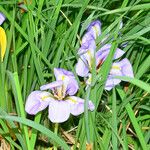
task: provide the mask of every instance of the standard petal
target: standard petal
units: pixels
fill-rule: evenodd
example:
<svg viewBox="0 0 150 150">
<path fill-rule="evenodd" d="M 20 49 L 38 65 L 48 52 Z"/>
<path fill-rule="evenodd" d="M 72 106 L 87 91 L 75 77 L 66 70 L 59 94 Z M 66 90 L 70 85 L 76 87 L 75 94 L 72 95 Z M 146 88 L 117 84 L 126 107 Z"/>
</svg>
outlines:
<svg viewBox="0 0 150 150">
<path fill-rule="evenodd" d="M 29 114 L 34 115 L 38 113 L 40 111 L 44 109 L 48 106 L 50 101 L 52 100 L 51 95 L 49 92 L 38 91 L 34 91 L 28 96 L 25 106 L 25 111 Z"/>
<path fill-rule="evenodd" d="M 63 81 L 61 80 L 57 80 L 59 81 L 55 81 L 48 84 L 42 85 L 40 88 L 40 90 L 44 90 L 51 89 L 51 90 L 56 87 L 59 87 L 63 85 Z"/>
<path fill-rule="evenodd" d="M 87 39 L 85 39 L 85 42 L 82 42 L 81 46 L 78 51 L 78 53 L 81 57 L 81 55 L 86 53 L 87 51 L 91 51 L 91 52 L 94 56 L 94 52 L 96 48 L 96 43 L 94 39 L 93 38 L 89 40 Z"/>
<path fill-rule="evenodd" d="M 72 115 L 77 116 L 83 113 L 84 111 L 84 104 L 85 100 L 75 96 L 71 96 L 69 97 L 68 97 L 66 101 L 68 101 L 70 103 L 71 113 Z M 88 109 L 91 111 L 93 111 L 95 108 L 94 104 L 90 101 L 89 101 L 88 105 Z"/>
<path fill-rule="evenodd" d="M 80 77 L 84 77 L 88 76 L 89 68 L 88 69 L 88 64 L 87 64 L 85 59 L 83 59 L 79 58 L 77 63 L 75 67 L 75 68 L 77 75 L 82 76 Z"/>
<path fill-rule="evenodd" d="M 107 57 L 109 53 L 111 48 L 111 44 L 106 44 L 96 52 L 96 61 L 97 67 L 100 63 L 104 62 Z M 113 59 L 117 59 L 121 57 L 125 52 L 122 50 L 118 48 L 117 48 L 115 53 Z"/>
<path fill-rule="evenodd" d="M 52 100 L 49 105 L 49 116 L 48 116 L 51 122 L 56 123 L 61 123 L 67 121 L 70 115 L 70 105 L 67 101 L 59 100 Z"/>
<path fill-rule="evenodd" d="M 54 72 L 56 77 L 56 81 L 58 79 L 62 80 L 63 83 L 62 88 L 63 97 L 65 97 L 67 95 L 74 95 L 77 91 L 79 87 L 74 75 L 72 72 L 62 69 L 58 68 L 56 69 L 55 67 Z"/>
<path fill-rule="evenodd" d="M 101 22 L 99 20 L 95 20 L 97 21 L 94 21 L 89 25 L 87 30 L 94 38 L 95 40 L 101 33 Z"/>
<path fill-rule="evenodd" d="M 5 17 L 4 14 L 3 15 L 0 11 L 0 25 L 5 21 Z"/>
<path fill-rule="evenodd" d="M 73 77 L 74 77 L 74 74 L 70 71 L 64 70 L 66 69 L 58 68 L 54 68 L 54 74 L 56 78 L 56 80 L 62 80 L 64 76 Z"/>
<path fill-rule="evenodd" d="M 111 44 L 105 44 L 104 46 L 99 49 L 96 53 L 96 64 L 97 66 L 104 62 L 108 55 L 111 47 Z"/>
<path fill-rule="evenodd" d="M 68 84 L 67 87 L 66 91 L 66 95 L 71 95 L 69 96 L 76 94 L 77 90 L 78 92 L 79 87 L 77 82 L 76 79 L 71 79 Z"/>
</svg>

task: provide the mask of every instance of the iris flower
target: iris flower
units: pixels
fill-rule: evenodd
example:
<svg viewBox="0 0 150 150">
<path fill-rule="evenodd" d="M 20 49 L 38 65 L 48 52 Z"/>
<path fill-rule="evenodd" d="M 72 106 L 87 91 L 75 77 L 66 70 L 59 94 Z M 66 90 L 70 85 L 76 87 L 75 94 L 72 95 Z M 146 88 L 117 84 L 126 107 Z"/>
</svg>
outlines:
<svg viewBox="0 0 150 150">
<path fill-rule="evenodd" d="M 57 80 L 53 82 L 42 86 L 41 85 L 40 90 L 31 92 L 31 93 L 28 97 L 26 102 L 25 109 L 28 114 L 34 115 L 43 110 L 48 106 L 49 106 L 49 114 L 48 116 L 51 122 L 56 123 L 60 123 L 64 122 L 69 118 L 70 114 L 77 116 L 84 112 L 84 99 L 74 96 L 77 92 L 79 88 L 78 84 L 73 73 L 69 71 L 59 68 L 54 68 L 54 74 L 56 79 Z M 90 100 L 88 104 L 88 109 L 92 111 L 94 110 L 94 105 Z M 49 90 L 50 91 L 45 91 L 45 90 Z"/>
<path fill-rule="evenodd" d="M 92 65 L 94 61 L 95 63 L 94 59 L 96 59 L 96 63 L 97 73 L 98 71 L 110 52 L 111 44 L 106 44 L 103 46 L 96 52 L 96 45 L 95 40 L 101 33 L 101 24 L 99 21 L 95 21 L 91 23 L 87 29 L 87 31 L 83 37 L 82 41 L 81 46 L 79 49 L 78 53 L 80 57 L 76 65 L 76 72 L 79 76 L 84 77 L 88 77 L 88 81 L 87 79 L 86 83 L 89 84 L 91 83 L 91 75 Z M 126 58 L 118 62 L 113 63 L 109 74 L 106 82 L 105 87 L 106 90 L 110 90 L 116 85 L 120 83 L 122 81 L 119 79 L 115 79 L 114 76 L 126 76 L 133 77 L 133 74 L 132 67 L 128 59 Z M 117 48 L 113 58 L 114 60 L 120 58 L 124 53 L 125 52 L 118 48 Z M 95 57 L 94 55 L 95 53 Z"/>
<path fill-rule="evenodd" d="M 0 28 L 0 46 L 1 56 L 0 54 L 1 58 L 1 60 L 2 62 L 6 51 L 6 43 L 7 43 L 5 30 L 1 27 Z M 5 21 L 5 17 L 0 11 L 0 25 Z"/>
</svg>

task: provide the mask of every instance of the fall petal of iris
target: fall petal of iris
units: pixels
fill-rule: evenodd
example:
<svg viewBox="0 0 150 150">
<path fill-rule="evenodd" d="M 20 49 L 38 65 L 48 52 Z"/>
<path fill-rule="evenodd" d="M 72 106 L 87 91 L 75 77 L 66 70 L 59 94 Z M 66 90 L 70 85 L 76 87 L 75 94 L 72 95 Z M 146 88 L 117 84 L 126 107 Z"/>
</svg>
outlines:
<svg viewBox="0 0 150 150">
<path fill-rule="evenodd" d="M 38 112 L 43 110 L 48 106 L 50 101 L 51 101 L 52 98 L 48 97 L 50 96 L 50 93 L 49 92 L 39 91 L 34 91 L 28 96 L 25 106 L 25 111 L 29 114 L 34 115 L 38 113 Z"/>
<path fill-rule="evenodd" d="M 84 106 L 85 100 L 75 96 L 71 96 L 67 98 L 69 99 L 65 100 L 68 101 L 70 104 L 71 110 L 71 114 L 75 116 L 77 116 L 83 113 L 84 111 Z M 91 111 L 93 111 L 95 108 L 94 104 L 90 101 L 88 103 L 88 109 Z"/>
<path fill-rule="evenodd" d="M 68 102 L 67 101 L 59 100 L 52 100 L 49 105 L 49 116 L 48 116 L 51 122 L 56 123 L 61 123 L 67 121 L 70 115 L 70 106 Z"/>
</svg>

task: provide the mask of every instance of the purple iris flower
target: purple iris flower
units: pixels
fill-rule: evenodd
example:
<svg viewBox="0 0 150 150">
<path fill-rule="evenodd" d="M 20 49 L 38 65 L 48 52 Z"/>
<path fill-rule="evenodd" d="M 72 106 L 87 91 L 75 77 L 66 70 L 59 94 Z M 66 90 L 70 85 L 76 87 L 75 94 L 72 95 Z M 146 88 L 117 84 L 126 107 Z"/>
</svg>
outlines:
<svg viewBox="0 0 150 150">
<path fill-rule="evenodd" d="M 5 17 L 4 14 L 3 15 L 0 11 L 0 25 L 5 21 Z"/>
<path fill-rule="evenodd" d="M 70 114 L 74 115 L 75 116 L 79 115 L 84 112 L 84 100 L 78 97 L 74 96 L 78 90 L 79 88 L 78 84 L 73 73 L 69 71 L 62 69 L 58 68 L 54 68 L 54 73 L 56 80 L 54 82 L 41 86 L 39 91 L 34 91 L 28 96 L 25 107 L 26 112 L 32 115 L 34 115 L 43 110 L 48 106 L 49 106 L 49 116 L 48 116 L 51 122 L 56 123 L 60 123 L 64 122 L 69 118 Z M 88 109 L 92 111 L 94 110 L 94 105 L 90 100 L 88 104 Z M 46 92 L 45 90 L 48 90 L 49 88 L 50 92 Z"/>
<path fill-rule="evenodd" d="M 111 44 L 106 44 L 102 47 L 96 52 L 96 44 L 91 44 L 93 42 L 94 43 L 96 38 L 95 37 L 96 34 L 94 28 L 91 27 L 96 24 L 97 25 L 96 27 L 97 31 L 101 31 L 101 23 L 96 23 L 99 21 L 95 21 L 90 24 L 90 25 L 87 32 L 83 37 L 84 39 L 84 43 L 89 46 L 85 48 L 84 48 L 82 43 L 78 53 L 80 56 L 80 57 L 76 65 L 76 72 L 79 76 L 84 77 L 88 77 L 88 81 L 87 79 L 86 83 L 89 84 L 91 83 L 91 75 L 90 71 L 92 70 L 92 65 L 94 61 L 95 63 L 94 59 L 96 59 L 96 65 L 97 71 L 98 71 L 103 63 L 106 59 L 109 53 L 111 48 Z M 121 80 L 113 78 L 116 76 L 116 75 L 133 77 L 133 74 L 132 67 L 128 59 L 123 59 L 122 61 L 114 63 L 113 64 L 107 79 L 105 87 L 106 90 L 111 90 L 113 87 L 121 82 Z M 120 58 L 125 52 L 118 48 L 117 48 L 113 58 L 114 60 Z M 91 42 L 89 39 L 93 39 L 93 41 Z M 101 32 L 97 32 L 99 33 L 98 36 L 99 36 Z M 128 70 L 125 69 L 129 68 L 128 69 Z M 89 33 L 90 31 L 90 35 Z M 81 52 L 82 50 L 82 54 Z"/>
</svg>

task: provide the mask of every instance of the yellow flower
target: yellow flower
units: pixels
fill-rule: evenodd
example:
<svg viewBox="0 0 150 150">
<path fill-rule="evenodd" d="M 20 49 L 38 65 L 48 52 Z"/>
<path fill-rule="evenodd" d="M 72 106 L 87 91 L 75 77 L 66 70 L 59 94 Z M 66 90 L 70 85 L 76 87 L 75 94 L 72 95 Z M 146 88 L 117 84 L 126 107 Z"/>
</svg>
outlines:
<svg viewBox="0 0 150 150">
<path fill-rule="evenodd" d="M 1 56 L 0 54 L 1 58 L 2 63 L 3 61 L 3 60 L 6 50 L 6 43 L 7 43 L 5 30 L 1 27 L 0 28 L 0 46 Z"/>
</svg>

